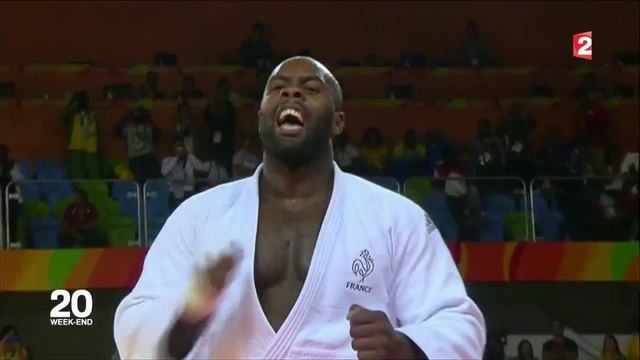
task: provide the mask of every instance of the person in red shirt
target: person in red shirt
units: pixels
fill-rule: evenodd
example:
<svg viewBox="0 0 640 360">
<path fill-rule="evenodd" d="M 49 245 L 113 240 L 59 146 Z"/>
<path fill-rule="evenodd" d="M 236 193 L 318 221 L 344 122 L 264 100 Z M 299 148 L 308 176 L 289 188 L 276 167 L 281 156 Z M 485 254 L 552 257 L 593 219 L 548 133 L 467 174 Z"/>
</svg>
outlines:
<svg viewBox="0 0 640 360">
<path fill-rule="evenodd" d="M 75 191 L 74 202 L 68 205 L 64 214 L 61 231 L 59 235 L 59 243 L 61 248 L 76 247 L 94 247 L 102 245 L 97 225 L 97 212 L 95 207 L 89 201 L 85 191 L 79 189 Z"/>
</svg>

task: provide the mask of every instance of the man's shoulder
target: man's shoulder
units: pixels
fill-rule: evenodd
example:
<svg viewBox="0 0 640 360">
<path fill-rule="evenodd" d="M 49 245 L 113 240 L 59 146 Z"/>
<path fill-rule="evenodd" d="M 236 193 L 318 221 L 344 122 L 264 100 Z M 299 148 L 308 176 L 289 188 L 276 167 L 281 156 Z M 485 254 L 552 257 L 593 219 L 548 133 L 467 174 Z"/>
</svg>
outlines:
<svg viewBox="0 0 640 360">
<path fill-rule="evenodd" d="M 194 215 L 205 210 L 225 209 L 233 205 L 242 192 L 250 182 L 252 178 L 245 178 L 243 179 L 237 180 L 220 184 L 212 188 L 199 193 L 192 196 L 180 205 L 181 210 Z"/>
</svg>

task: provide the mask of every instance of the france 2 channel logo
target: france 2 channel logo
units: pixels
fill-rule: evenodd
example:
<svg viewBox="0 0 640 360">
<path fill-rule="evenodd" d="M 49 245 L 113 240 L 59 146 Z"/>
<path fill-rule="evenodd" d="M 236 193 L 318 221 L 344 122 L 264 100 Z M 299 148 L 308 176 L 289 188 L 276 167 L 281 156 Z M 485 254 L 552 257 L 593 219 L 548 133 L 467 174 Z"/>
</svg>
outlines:
<svg viewBox="0 0 640 360">
<path fill-rule="evenodd" d="M 88 317 L 92 314 L 93 303 L 92 296 L 88 290 L 80 289 L 75 291 L 71 294 L 68 290 L 62 289 L 57 289 L 52 291 L 50 299 L 59 302 L 50 310 L 50 321 L 52 326 L 92 326 L 93 320 Z M 84 304 L 81 309 L 79 298 L 84 298 Z M 70 305 L 71 311 L 65 310 Z"/>
<path fill-rule="evenodd" d="M 573 56 L 577 58 L 588 60 L 592 60 L 592 44 L 593 46 L 592 32 L 591 31 L 587 32 L 579 33 L 573 35 Z"/>
</svg>

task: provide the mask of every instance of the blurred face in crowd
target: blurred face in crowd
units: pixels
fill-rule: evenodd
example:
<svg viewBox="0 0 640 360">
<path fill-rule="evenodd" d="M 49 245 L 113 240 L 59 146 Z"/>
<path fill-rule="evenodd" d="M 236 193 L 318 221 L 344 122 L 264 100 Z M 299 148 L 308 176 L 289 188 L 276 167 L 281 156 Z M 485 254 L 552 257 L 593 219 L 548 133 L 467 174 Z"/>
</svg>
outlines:
<svg viewBox="0 0 640 360">
<path fill-rule="evenodd" d="M 564 327 L 562 323 L 558 321 L 554 321 L 552 325 L 553 329 L 553 333 L 554 337 L 559 338 L 565 337 L 564 336 Z"/>
<path fill-rule="evenodd" d="M 186 157 L 187 153 L 186 149 L 181 141 L 177 141 L 175 144 L 175 149 L 176 157 L 182 159 Z"/>
<path fill-rule="evenodd" d="M 518 354 L 527 358 L 529 358 L 533 359 L 533 351 L 532 346 L 530 342 L 526 340 L 522 340 L 518 348 Z"/>
<path fill-rule="evenodd" d="M 300 167 L 308 164 L 325 154 L 331 154 L 331 138 L 341 133 L 344 126 L 344 115 L 341 111 L 341 93 L 333 75 L 321 64 L 311 58 L 296 57 L 287 60 L 278 66 L 271 75 L 266 86 L 258 115 L 259 119 L 259 133 L 266 157 L 272 156 L 292 168 Z"/>
<path fill-rule="evenodd" d="M 610 353 L 616 353 L 619 351 L 617 341 L 610 335 L 605 336 L 604 347 L 605 352 Z"/>
</svg>

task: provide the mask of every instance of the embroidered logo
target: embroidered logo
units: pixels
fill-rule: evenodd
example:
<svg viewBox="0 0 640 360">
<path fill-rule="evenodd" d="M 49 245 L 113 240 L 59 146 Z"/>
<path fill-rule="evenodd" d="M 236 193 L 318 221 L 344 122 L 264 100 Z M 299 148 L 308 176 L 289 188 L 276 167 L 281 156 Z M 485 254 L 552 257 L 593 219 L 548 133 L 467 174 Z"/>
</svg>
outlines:
<svg viewBox="0 0 640 360">
<path fill-rule="evenodd" d="M 359 283 L 356 283 L 349 281 L 346 284 L 346 288 L 355 291 L 370 293 L 373 287 L 369 286 L 363 284 L 365 279 L 373 272 L 374 268 L 374 261 L 368 250 L 365 249 L 360 252 L 360 257 L 355 259 L 352 264 L 352 271 L 355 275 L 359 277 Z"/>
<path fill-rule="evenodd" d="M 429 234 L 433 232 L 436 228 L 436 226 L 428 214 L 428 213 L 425 212 L 424 215 L 425 216 L 427 233 Z"/>
<path fill-rule="evenodd" d="M 360 258 L 355 259 L 352 265 L 352 270 L 355 275 L 361 277 L 359 282 L 363 283 L 366 277 L 372 273 L 374 269 L 374 262 L 368 250 L 362 250 L 360 254 Z"/>
</svg>

